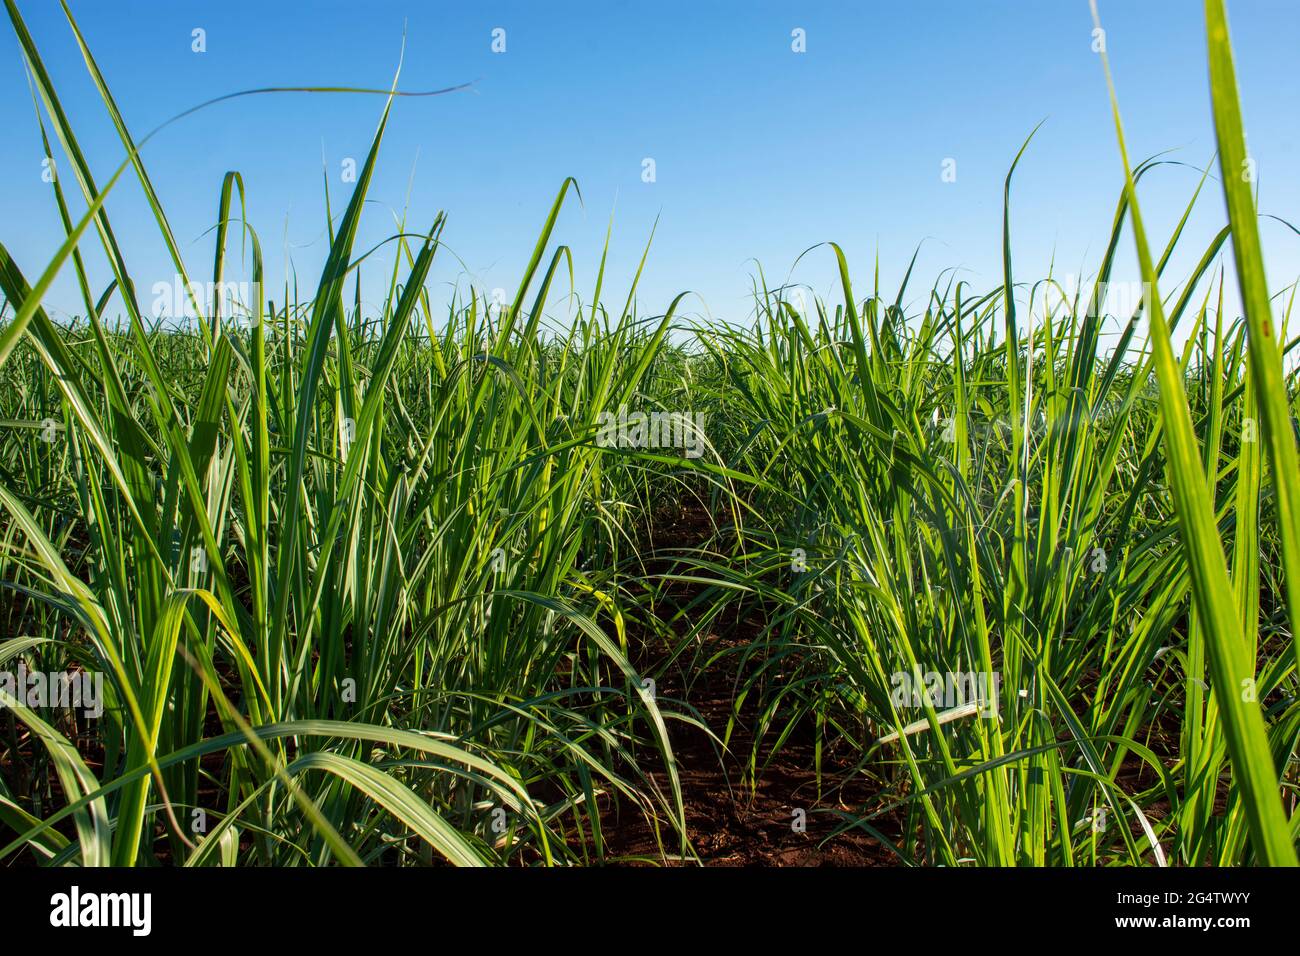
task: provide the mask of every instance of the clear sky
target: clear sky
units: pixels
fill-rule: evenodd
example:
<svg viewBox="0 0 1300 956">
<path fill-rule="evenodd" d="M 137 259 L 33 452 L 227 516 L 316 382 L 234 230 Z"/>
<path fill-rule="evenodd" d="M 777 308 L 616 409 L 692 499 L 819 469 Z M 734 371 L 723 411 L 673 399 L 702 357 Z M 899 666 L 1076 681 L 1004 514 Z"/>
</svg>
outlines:
<svg viewBox="0 0 1300 956">
<path fill-rule="evenodd" d="M 425 229 L 440 208 L 450 216 L 433 284 L 513 291 L 555 193 L 566 175 L 576 177 L 584 199 L 563 212 L 556 236 L 574 249 L 579 295 L 589 297 L 610 213 L 615 227 L 605 298 L 619 306 L 656 217 L 660 219 L 641 289 L 641 311 L 659 314 L 677 292 L 691 290 L 686 311 L 742 321 L 757 261 L 773 284 L 784 282 L 801 251 L 833 239 L 848 253 L 858 294 L 869 294 L 877 252 L 885 289 L 892 295 L 918 243 L 917 296 L 949 266 L 983 290 L 999 283 L 1002 179 L 1027 133 L 1046 118 L 1017 173 L 1011 207 L 1017 280 L 1041 278 L 1054 255 L 1059 274 L 1093 273 L 1108 234 L 1123 176 L 1086 0 L 970 0 L 538 2 L 183 0 L 168 2 L 72 0 L 72 8 L 132 130 L 139 134 L 192 105 L 235 90 L 280 85 L 388 86 L 407 30 L 401 88 L 418 91 L 472 81 L 473 91 L 395 103 L 359 248 L 393 233 L 393 211 L 409 203 L 408 223 Z M 363 160 L 383 103 L 375 96 L 286 94 L 243 98 L 212 107 L 169 128 L 147 147 L 144 158 L 194 276 L 209 277 L 219 187 L 226 170 L 241 170 L 247 183 L 250 219 L 263 239 L 272 296 L 290 258 L 307 293 L 315 286 L 325 249 L 322 153 L 337 214 L 353 187 L 341 179 L 345 159 Z M 1164 150 L 1200 167 L 1214 154 L 1201 4 L 1193 0 L 1099 0 L 1134 160 Z M 1298 221 L 1296 0 L 1234 0 L 1229 7 L 1251 150 L 1257 161 L 1262 211 Z M 42 182 L 39 135 L 17 42 L 6 22 L 0 32 L 0 235 L 32 282 L 62 238 L 50 188 Z M 124 156 L 55 0 L 18 0 L 98 177 L 106 178 Z M 174 275 L 137 183 L 128 178 L 107 204 L 147 309 L 149 287 Z M 1144 209 L 1153 241 L 1161 245 L 1198 181 L 1194 170 L 1167 167 L 1144 180 Z M 1183 278 L 1225 218 L 1218 186 L 1206 191 L 1169 275 Z M 1280 290 L 1300 276 L 1300 237 L 1268 220 L 1263 227 L 1270 286 Z M 803 259 L 792 278 L 834 295 L 831 253 L 823 248 Z M 80 309 L 69 275 L 46 300 L 56 315 Z M 384 279 L 374 267 L 362 289 L 372 301 Z M 206 30 L 206 53 L 191 51 L 195 28 Z M 505 29 L 505 53 L 492 52 L 495 28 Z M 804 30 L 806 53 L 792 50 L 795 29 Z M 655 182 L 642 181 L 646 158 L 655 160 Z M 96 255 L 97 290 L 110 275 Z M 941 176 L 947 159 L 955 160 L 955 182 Z M 568 281 L 550 303 L 561 314 Z"/>
</svg>

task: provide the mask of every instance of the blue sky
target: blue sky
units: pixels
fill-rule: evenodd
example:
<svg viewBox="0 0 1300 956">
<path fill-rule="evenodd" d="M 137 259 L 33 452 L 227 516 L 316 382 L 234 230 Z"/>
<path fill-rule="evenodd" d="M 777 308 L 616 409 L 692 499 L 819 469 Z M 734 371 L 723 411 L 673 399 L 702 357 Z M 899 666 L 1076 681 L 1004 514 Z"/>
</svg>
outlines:
<svg viewBox="0 0 1300 956">
<path fill-rule="evenodd" d="M 656 218 L 660 219 L 639 296 L 643 313 L 661 313 L 676 293 L 691 290 L 686 312 L 743 321 L 756 262 L 773 284 L 784 282 L 801 251 L 831 239 L 847 251 L 859 295 L 869 293 L 876 256 L 890 297 L 918 243 L 917 296 L 949 266 L 982 290 L 1000 282 L 1001 193 L 1006 170 L 1029 130 L 1046 118 L 1017 173 L 1011 206 L 1017 279 L 1040 279 L 1055 255 L 1058 274 L 1091 274 L 1107 237 L 1122 178 L 1100 61 L 1091 49 L 1092 24 L 1086 0 L 847 2 L 559 2 L 161 2 L 72 0 L 72 8 L 132 130 L 139 135 L 189 106 L 238 89 L 283 85 L 388 86 L 407 30 L 401 88 L 418 91 L 472 81 L 473 91 L 395 104 L 359 248 L 393 233 L 393 211 L 409 204 L 408 224 L 425 229 L 440 208 L 450 216 L 431 282 L 446 293 L 455 284 L 512 292 L 563 178 L 576 177 L 584 199 L 565 208 L 556 236 L 574 249 L 579 295 L 589 297 L 611 212 L 615 222 L 605 299 L 619 306 Z M 220 180 L 232 168 L 246 177 L 250 219 L 263 240 L 271 295 L 291 260 L 307 293 L 315 286 L 325 249 L 322 152 L 337 214 L 353 187 L 340 178 L 345 159 L 363 160 L 383 104 L 379 96 L 287 94 L 243 98 L 212 107 L 169 128 L 146 148 L 145 160 L 193 275 L 208 278 Z M 1133 158 L 1172 148 L 1174 158 L 1199 167 L 1213 156 L 1201 5 L 1193 0 L 1099 2 Z M 1295 172 L 1300 75 L 1294 68 L 1294 0 L 1236 0 L 1229 8 L 1252 153 L 1257 160 L 1262 211 L 1300 221 L 1300 189 Z M 16 40 L 6 24 L 1 41 L 0 237 L 32 281 L 62 239 L 51 191 L 41 180 L 39 137 Z M 57 2 L 18 0 L 97 175 L 104 180 L 125 155 L 91 84 Z M 109 211 L 146 308 L 148 287 L 175 274 L 138 186 L 130 179 L 109 199 Z M 1144 210 L 1153 241 L 1162 244 L 1198 181 L 1194 170 L 1168 167 L 1143 181 Z M 1168 275 L 1183 277 L 1225 219 L 1218 188 L 1206 191 Z M 1300 237 L 1268 221 L 1263 228 L 1270 284 L 1275 291 L 1300 276 Z M 791 278 L 834 297 L 831 253 L 823 248 L 804 258 Z M 55 314 L 80 311 L 74 284 L 65 276 L 46 299 Z M 385 277 L 372 267 L 362 291 L 373 302 Z M 110 278 L 101 256 L 92 257 L 97 290 Z M 206 53 L 191 51 L 193 29 L 206 30 Z M 795 28 L 806 31 L 806 53 L 791 50 Z M 506 52 L 491 51 L 495 28 L 505 29 Z M 956 161 L 956 182 L 942 181 L 944 160 Z M 655 161 L 655 182 L 642 181 L 644 159 Z M 567 281 L 550 305 L 562 315 Z M 1130 241 L 1121 278 L 1132 277 Z"/>
</svg>

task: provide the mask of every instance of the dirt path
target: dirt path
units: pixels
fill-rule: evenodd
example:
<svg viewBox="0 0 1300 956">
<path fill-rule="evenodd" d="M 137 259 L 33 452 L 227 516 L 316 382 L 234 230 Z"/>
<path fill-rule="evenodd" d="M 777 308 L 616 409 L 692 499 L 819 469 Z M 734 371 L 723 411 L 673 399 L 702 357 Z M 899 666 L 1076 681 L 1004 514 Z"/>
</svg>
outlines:
<svg viewBox="0 0 1300 956">
<path fill-rule="evenodd" d="M 876 792 L 863 778 L 850 779 L 848 761 L 823 753 L 820 798 L 815 767 L 815 748 L 810 726 L 795 731 L 765 770 L 760 766 L 768 751 L 761 751 L 757 786 L 742 786 L 754 739 L 757 701 L 749 699 L 742 708 L 725 754 L 719 761 L 718 744 L 699 729 L 675 720 L 667 723 L 683 791 L 689 840 L 704 865 L 718 866 L 861 866 L 895 864 L 893 854 L 861 831 L 848 831 L 822 846 L 822 841 L 842 823 L 842 818 L 823 811 L 857 809 L 871 802 Z M 692 670 L 691 654 L 674 663 L 659 677 L 656 690 L 661 698 L 685 699 L 699 711 L 704 723 L 721 739 L 732 713 L 735 677 L 741 654 L 731 652 L 702 672 Z M 654 561 L 671 561 L 671 555 L 704 543 L 713 531 L 707 510 L 697 506 L 662 516 L 655 523 Z M 607 838 L 611 856 L 661 860 L 659 845 L 650 826 L 641 818 L 626 814 Z M 704 637 L 703 662 L 726 649 L 743 647 L 759 626 L 756 622 L 721 622 Z M 642 673 L 657 673 L 670 651 L 661 640 L 644 640 L 634 651 L 634 662 Z M 681 604 L 695 594 L 691 585 L 675 585 L 669 595 Z M 673 830 L 661 829 L 665 852 L 674 853 L 679 844 Z M 669 792 L 666 773 L 653 775 L 664 792 Z M 802 810 L 803 828 L 796 827 L 796 810 Z"/>
</svg>

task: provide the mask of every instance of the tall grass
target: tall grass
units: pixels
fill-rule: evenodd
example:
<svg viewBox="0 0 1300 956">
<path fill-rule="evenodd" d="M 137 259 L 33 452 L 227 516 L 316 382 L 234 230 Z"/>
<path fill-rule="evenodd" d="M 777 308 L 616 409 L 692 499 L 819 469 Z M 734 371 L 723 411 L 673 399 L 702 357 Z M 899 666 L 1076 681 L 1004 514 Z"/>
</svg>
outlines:
<svg viewBox="0 0 1300 956">
<path fill-rule="evenodd" d="M 668 859 L 693 856 L 672 730 L 700 722 L 687 700 L 666 699 L 634 666 L 642 640 L 670 638 L 670 660 L 718 667 L 714 636 L 736 619 L 760 623 L 735 650 L 740 668 L 732 722 L 712 729 L 726 743 L 740 721 L 756 723 L 747 776 L 757 778 L 796 733 L 812 733 L 818 758 L 846 753 L 880 795 L 870 806 L 825 811 L 882 842 L 905 864 L 1035 865 L 1295 863 L 1297 734 L 1295 380 L 1284 371 L 1285 323 L 1273 318 L 1250 191 L 1235 174 L 1246 155 L 1222 4 L 1207 2 L 1211 86 L 1228 223 L 1175 286 L 1164 273 L 1210 178 L 1206 170 L 1157 258 L 1142 220 L 1137 185 L 1171 163 L 1129 163 L 1112 86 L 1124 184 L 1090 295 L 1066 296 L 1054 274 L 1025 287 L 1012 273 L 1012 173 L 1033 154 L 1027 141 L 1006 179 L 1002 285 L 982 292 L 943 276 L 910 308 L 911 269 L 895 295 L 854 293 L 847 256 L 831 244 L 843 298 L 797 310 L 787 289 L 757 288 L 754 324 L 698 327 L 633 310 L 639 269 L 620 310 L 606 310 L 604 257 L 589 304 L 562 325 L 545 316 L 573 264 L 553 231 L 577 184 L 561 185 L 510 304 L 497 308 L 475 292 L 437 312 L 426 287 L 448 221 L 398 230 L 379 249 L 359 254 L 355 239 L 398 82 L 388 91 L 372 145 L 340 218 L 315 291 L 268 291 L 239 173 L 221 183 L 211 276 L 222 283 L 230 242 L 248 247 L 253 297 L 232 312 L 202 308 L 193 327 L 161 328 L 144 315 L 104 202 L 127 174 L 139 181 L 182 282 L 191 277 L 125 120 L 66 5 L 67 20 L 127 157 L 98 185 L 14 0 L 5 1 L 34 89 L 42 148 L 72 175 L 51 188 L 68 239 L 33 285 L 0 245 L 0 291 L 11 314 L 0 328 L 0 563 L 6 632 L 0 667 L 103 672 L 108 706 L 99 721 L 35 710 L 1 690 L 10 770 L 0 773 L 1 857 L 50 864 L 522 864 L 607 862 L 609 829 L 644 817 Z M 706 455 L 603 447 L 599 416 L 626 406 L 704 411 L 709 424 Z M 999 688 L 994 717 L 924 698 L 916 709 L 891 693 L 901 675 L 977 673 Z M 641 548 L 659 510 L 701 503 L 717 532 L 666 570 Z M 1128 225 L 1149 293 L 1104 354 L 1105 294 Z M 75 274 L 85 316 L 59 326 L 40 303 L 61 269 Z M 387 255 L 392 266 L 380 308 L 362 312 L 359 271 Z M 1231 242 L 1247 317 L 1228 322 L 1219 258 Z M 92 239 L 114 277 L 104 291 L 90 287 Z M 690 605 L 674 609 L 674 586 L 694 586 Z"/>
</svg>

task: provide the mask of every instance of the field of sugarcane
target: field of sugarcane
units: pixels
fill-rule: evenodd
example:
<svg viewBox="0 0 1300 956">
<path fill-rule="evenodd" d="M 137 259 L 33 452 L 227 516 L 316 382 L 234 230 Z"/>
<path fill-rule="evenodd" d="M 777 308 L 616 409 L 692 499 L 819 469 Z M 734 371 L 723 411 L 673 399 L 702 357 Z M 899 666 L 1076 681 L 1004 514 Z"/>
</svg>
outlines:
<svg viewBox="0 0 1300 956">
<path fill-rule="evenodd" d="M 1223 227 L 1190 275 L 1165 275 L 1187 216 L 1170 236 L 1146 233 L 1139 200 L 1143 178 L 1163 175 L 1164 160 L 1130 161 L 1114 88 L 1117 200 L 1091 284 L 1067 294 L 1056 277 L 1019 275 L 1011 254 L 1015 165 L 1034 161 L 1030 141 L 1007 174 L 1002 285 L 984 290 L 953 279 L 867 282 L 833 242 L 808 252 L 838 264 L 841 293 L 830 302 L 758 285 L 752 320 L 707 325 L 634 307 L 639 276 L 599 275 L 583 306 L 561 323 L 548 307 L 569 289 L 573 257 L 555 227 L 577 184 L 565 181 L 540 220 L 527 269 L 503 303 L 476 292 L 440 307 L 425 280 L 453 222 L 405 223 L 377 250 L 355 244 L 397 81 L 342 214 L 324 202 L 330 249 L 314 290 L 263 283 L 261 247 L 237 171 L 221 182 L 210 261 L 184 261 L 135 139 L 70 12 L 67 20 L 126 157 L 98 180 L 14 0 L 4 1 L 35 94 L 40 148 L 61 173 L 47 188 L 68 237 L 40 274 L 24 275 L 8 251 L 24 241 L 21 222 L 0 224 L 0 861 L 6 866 L 590 865 L 755 862 L 712 806 L 725 798 L 767 842 L 796 849 L 761 861 L 967 866 L 1296 864 L 1300 697 L 1296 632 L 1300 570 L 1300 481 L 1289 321 L 1295 293 L 1267 286 L 1226 20 L 1220 0 L 1204 4 L 1217 155 L 1186 204 L 1225 204 Z M 184 287 L 225 281 L 242 255 L 252 296 L 235 304 L 195 302 L 196 322 L 166 326 L 153 320 L 103 203 L 124 180 L 142 188 Z M 1103 310 L 1113 265 L 1134 240 L 1146 294 L 1129 315 Z M 57 275 L 76 277 L 83 315 L 56 323 L 42 303 Z M 361 308 L 361 259 L 389 277 L 380 308 Z M 91 260 L 112 270 L 107 288 L 91 287 Z M 1235 281 L 1244 316 L 1222 308 Z"/>
</svg>

